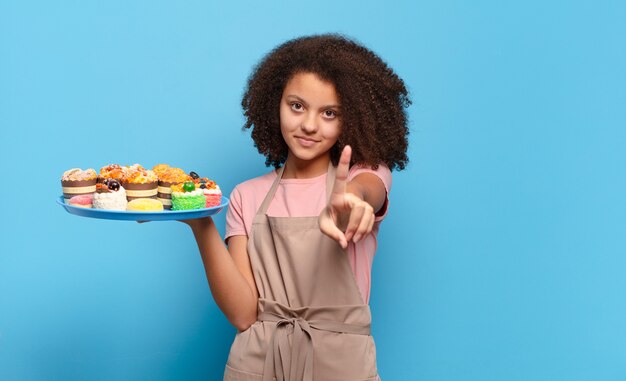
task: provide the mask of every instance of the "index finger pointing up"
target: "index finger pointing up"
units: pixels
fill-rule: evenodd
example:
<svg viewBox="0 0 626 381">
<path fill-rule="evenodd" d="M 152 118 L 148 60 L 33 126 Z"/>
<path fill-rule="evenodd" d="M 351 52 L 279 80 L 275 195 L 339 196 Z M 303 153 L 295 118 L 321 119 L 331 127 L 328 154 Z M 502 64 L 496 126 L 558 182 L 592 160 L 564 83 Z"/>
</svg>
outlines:
<svg viewBox="0 0 626 381">
<path fill-rule="evenodd" d="M 332 199 L 338 196 L 342 196 L 345 194 L 347 185 L 347 180 L 349 172 L 349 167 L 351 156 L 351 146 L 345 146 L 342 152 L 336 171 L 336 176 L 332 192 Z"/>
</svg>

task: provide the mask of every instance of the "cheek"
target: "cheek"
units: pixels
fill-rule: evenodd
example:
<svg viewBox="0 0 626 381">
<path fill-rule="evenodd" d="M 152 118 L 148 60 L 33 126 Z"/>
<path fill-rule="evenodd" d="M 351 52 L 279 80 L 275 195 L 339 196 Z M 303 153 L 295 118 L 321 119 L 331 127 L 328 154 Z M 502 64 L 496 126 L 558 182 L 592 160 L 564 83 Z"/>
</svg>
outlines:
<svg viewBox="0 0 626 381">
<path fill-rule="evenodd" d="M 289 108 L 281 107 L 280 112 L 280 122 L 281 130 L 289 130 L 293 129 L 293 125 L 298 126 L 297 119 L 293 114 Z"/>
<path fill-rule="evenodd" d="M 329 139 L 337 140 L 341 134 L 341 123 L 338 121 L 336 121 L 328 124 L 326 131 L 326 137 Z"/>
</svg>

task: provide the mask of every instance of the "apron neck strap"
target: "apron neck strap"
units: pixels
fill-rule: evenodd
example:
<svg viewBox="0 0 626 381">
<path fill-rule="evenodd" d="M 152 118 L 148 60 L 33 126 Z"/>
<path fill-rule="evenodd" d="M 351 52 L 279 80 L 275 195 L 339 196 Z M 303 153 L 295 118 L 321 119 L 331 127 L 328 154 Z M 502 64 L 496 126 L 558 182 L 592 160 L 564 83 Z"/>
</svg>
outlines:
<svg viewBox="0 0 626 381">
<path fill-rule="evenodd" d="M 270 204 L 274 197 L 275 193 L 282 178 L 285 166 L 284 164 L 282 167 L 278 169 L 276 177 L 270 189 L 264 199 L 257 213 L 261 215 L 265 215 Z M 326 199 L 327 203 L 329 202 L 335 177 L 336 168 L 333 166 L 330 160 L 329 163 L 326 180 Z"/>
</svg>

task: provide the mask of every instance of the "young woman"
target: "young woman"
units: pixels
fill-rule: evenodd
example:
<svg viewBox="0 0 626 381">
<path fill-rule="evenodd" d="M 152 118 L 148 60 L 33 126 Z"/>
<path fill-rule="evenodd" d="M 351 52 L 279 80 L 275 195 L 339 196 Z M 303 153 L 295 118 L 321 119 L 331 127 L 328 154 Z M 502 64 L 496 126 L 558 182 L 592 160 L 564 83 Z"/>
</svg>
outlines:
<svg viewBox="0 0 626 381">
<path fill-rule="evenodd" d="M 370 334 L 371 317 L 369 307 L 370 276 L 379 225 L 387 212 L 392 169 L 404 169 L 407 162 L 407 121 L 405 109 L 411 104 L 403 82 L 374 52 L 340 35 L 320 35 L 295 39 L 278 46 L 261 61 L 250 76 L 242 104 L 256 147 L 275 170 L 240 184 L 232 192 L 227 216 L 226 247 L 210 218 L 189 221 L 200 250 L 209 284 L 215 301 L 238 331 L 229 355 L 223 380 L 360 380 L 379 380 L 374 342 Z"/>
</svg>

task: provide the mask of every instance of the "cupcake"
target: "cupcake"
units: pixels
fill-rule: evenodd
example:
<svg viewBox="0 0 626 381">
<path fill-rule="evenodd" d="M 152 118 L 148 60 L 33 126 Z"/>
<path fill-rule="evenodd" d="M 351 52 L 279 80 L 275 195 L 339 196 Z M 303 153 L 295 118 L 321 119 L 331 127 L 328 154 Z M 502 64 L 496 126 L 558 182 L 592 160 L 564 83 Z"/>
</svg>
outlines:
<svg viewBox="0 0 626 381">
<path fill-rule="evenodd" d="M 157 164 L 159 165 L 155 165 L 152 169 L 159 178 L 164 174 L 169 171 L 172 167 L 171 167 L 167 164 Z"/>
<path fill-rule="evenodd" d="M 84 194 L 80 195 L 74 196 L 69 199 L 68 204 L 74 206 L 86 208 L 93 208 L 93 198 L 94 198 L 92 194 Z"/>
<path fill-rule="evenodd" d="M 114 210 L 119 210 L 121 211 L 126 210 L 128 204 L 125 188 L 120 185 L 119 181 L 112 179 L 105 179 L 103 183 L 96 184 L 96 192 L 93 197 L 93 205 L 95 209 Z"/>
<path fill-rule="evenodd" d="M 98 177 L 98 182 L 103 183 L 107 179 L 114 179 L 121 183 L 125 177 L 126 169 L 118 164 L 111 164 L 101 168 Z"/>
<path fill-rule="evenodd" d="M 67 202 L 74 196 L 86 194 L 93 194 L 95 191 L 95 187 L 97 179 L 97 175 L 94 169 L 90 168 L 85 170 L 78 168 L 74 168 L 64 172 L 61 180 L 63 193 L 65 202 Z"/>
<path fill-rule="evenodd" d="M 214 181 L 209 179 L 205 177 L 200 177 L 197 173 L 192 171 L 189 175 L 192 177 L 192 181 L 196 184 L 196 188 L 202 189 L 203 193 L 205 197 L 205 206 L 206 208 L 215 206 L 220 205 L 221 201 L 222 193 L 219 187 Z"/>
<path fill-rule="evenodd" d="M 203 193 L 206 201 L 205 206 L 207 208 L 217 206 L 221 204 L 222 193 L 220 188 L 214 181 L 204 178 L 203 178 L 197 186 L 198 188 L 203 190 Z"/>
<path fill-rule="evenodd" d="M 172 211 L 199 209 L 204 208 L 206 200 L 202 189 L 196 188 L 194 181 L 187 181 L 182 184 L 176 184 L 171 187 L 172 191 L 171 198 L 172 196 Z"/>
<path fill-rule="evenodd" d="M 151 198 L 156 199 L 158 191 L 158 178 L 154 171 L 146 169 L 139 164 L 135 164 L 124 168 L 125 172 L 122 184 L 126 191 L 128 202 L 138 198 Z"/>
<path fill-rule="evenodd" d="M 162 202 L 164 209 L 171 209 L 172 205 L 171 198 L 171 186 L 174 185 L 183 183 L 192 179 L 182 169 L 171 167 L 166 164 L 160 164 L 152 168 L 158 178 L 157 200 Z"/>
</svg>

